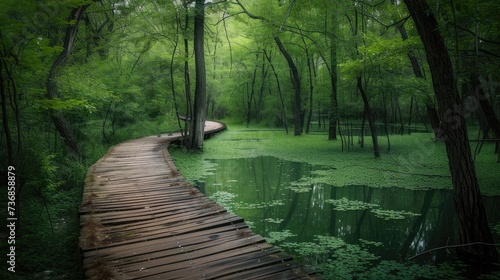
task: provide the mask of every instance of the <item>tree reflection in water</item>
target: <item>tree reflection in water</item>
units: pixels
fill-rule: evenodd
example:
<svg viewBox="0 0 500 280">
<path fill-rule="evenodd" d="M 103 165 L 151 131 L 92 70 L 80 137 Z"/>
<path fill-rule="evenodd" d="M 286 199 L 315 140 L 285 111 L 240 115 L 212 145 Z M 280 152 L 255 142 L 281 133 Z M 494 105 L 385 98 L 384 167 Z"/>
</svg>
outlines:
<svg viewBox="0 0 500 280">
<path fill-rule="evenodd" d="M 283 161 L 273 157 L 259 157 L 255 158 L 215 160 L 216 170 L 202 181 L 197 183 L 198 188 L 209 197 L 219 194 L 230 193 L 232 196 L 218 201 L 251 224 L 253 231 L 269 239 L 279 246 L 300 258 L 321 264 L 319 268 L 324 272 L 349 277 L 359 276 L 366 272 L 366 266 L 373 266 L 371 273 L 376 273 L 380 267 L 391 263 L 388 269 L 396 273 L 394 265 L 403 265 L 408 258 L 429 249 L 452 244 L 456 239 L 456 223 L 451 190 L 428 189 L 424 190 L 408 190 L 402 188 L 374 188 L 363 186 L 333 187 L 316 182 L 314 171 L 323 167 L 287 161 Z M 487 211 L 489 223 L 493 226 L 500 224 L 500 205 L 497 197 L 485 197 L 484 201 Z M 424 263 L 439 264 L 451 257 L 445 250 L 423 256 L 416 260 Z M 343 262 L 346 254 L 352 257 L 345 260 L 348 268 L 338 266 Z M 332 272 L 321 265 L 331 264 L 336 272 Z M 358 256 L 366 259 L 353 261 L 352 256 Z M 331 170 L 331 176 L 335 176 L 335 170 Z M 407 265 L 400 270 L 409 269 Z M 325 248 L 332 249 L 325 252 Z"/>
</svg>

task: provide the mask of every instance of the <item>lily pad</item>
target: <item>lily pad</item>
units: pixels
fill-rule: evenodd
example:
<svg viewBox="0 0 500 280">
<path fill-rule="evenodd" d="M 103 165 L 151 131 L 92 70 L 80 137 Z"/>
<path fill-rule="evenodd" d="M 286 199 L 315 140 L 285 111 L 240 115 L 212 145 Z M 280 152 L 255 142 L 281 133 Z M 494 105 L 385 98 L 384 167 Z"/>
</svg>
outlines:
<svg viewBox="0 0 500 280">
<path fill-rule="evenodd" d="M 375 217 L 381 218 L 385 220 L 405 219 L 407 217 L 420 216 L 421 214 L 404 211 L 389 210 L 377 209 L 372 209 L 371 212 L 374 213 Z"/>
<path fill-rule="evenodd" d="M 344 197 L 343 198 L 334 200 L 335 199 L 328 199 L 324 201 L 328 203 L 335 205 L 335 210 L 340 211 L 360 210 L 364 210 L 380 206 L 377 204 L 367 203 L 362 201 L 356 200 L 350 200 Z"/>
</svg>

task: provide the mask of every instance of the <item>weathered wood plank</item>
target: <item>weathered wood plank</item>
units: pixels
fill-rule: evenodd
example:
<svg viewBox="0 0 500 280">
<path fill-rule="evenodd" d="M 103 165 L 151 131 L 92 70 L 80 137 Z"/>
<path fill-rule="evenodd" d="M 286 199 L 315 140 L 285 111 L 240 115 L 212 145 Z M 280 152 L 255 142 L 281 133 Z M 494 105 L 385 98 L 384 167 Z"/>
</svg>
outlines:
<svg viewBox="0 0 500 280">
<path fill-rule="evenodd" d="M 147 247 L 152 247 L 154 248 L 163 244 L 173 242 L 173 246 L 178 247 L 188 245 L 192 243 L 196 243 L 198 239 L 205 238 L 212 240 L 214 235 L 226 234 L 230 235 L 233 234 L 238 235 L 238 231 L 247 231 L 248 229 L 246 223 L 239 223 L 232 225 L 228 225 L 201 231 L 197 231 L 180 235 L 174 235 L 160 239 L 157 239 L 134 243 L 127 246 L 122 246 L 103 248 L 96 250 L 88 251 L 84 253 L 85 258 L 88 259 L 95 257 L 105 258 L 105 256 L 114 256 L 117 254 L 128 254 L 136 252 L 141 252 L 141 250 Z"/>
<path fill-rule="evenodd" d="M 244 222 L 242 218 L 228 212 L 211 201 L 192 186 L 179 174 L 166 148 L 169 142 L 182 136 L 178 134 L 147 137 L 128 141 L 114 147 L 89 169 L 83 194 L 82 204 L 79 209 L 81 229 L 80 241 L 84 256 L 84 267 L 88 278 L 93 279 L 251 279 L 311 279 L 314 275 L 314 271 L 304 269 L 298 264 L 292 261 L 291 257 L 269 244 L 260 236 L 253 233 Z M 219 131 L 223 126 L 208 122 L 206 128 L 213 131 Z"/>
</svg>

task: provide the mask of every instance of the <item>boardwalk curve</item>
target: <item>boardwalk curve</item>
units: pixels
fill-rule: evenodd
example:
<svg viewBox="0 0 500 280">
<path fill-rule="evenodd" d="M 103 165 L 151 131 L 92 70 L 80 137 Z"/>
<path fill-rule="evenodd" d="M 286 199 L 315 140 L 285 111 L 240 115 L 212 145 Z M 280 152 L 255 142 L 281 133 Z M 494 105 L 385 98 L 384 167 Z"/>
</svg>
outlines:
<svg viewBox="0 0 500 280">
<path fill-rule="evenodd" d="M 86 277 L 90 279 L 185 279 L 189 280 L 204 279 L 311 279 L 315 277 L 314 272 L 293 261 L 291 257 L 265 242 L 264 238 L 252 232 L 240 217 L 232 214 L 210 200 L 190 184 L 177 170 L 167 148 L 169 143 L 182 137 L 179 133 L 167 135 L 151 136 L 128 141 L 114 147 L 88 170 L 80 210 L 80 246 L 83 252 Z M 207 136 L 226 128 L 223 123 L 207 121 L 205 127 Z"/>
</svg>

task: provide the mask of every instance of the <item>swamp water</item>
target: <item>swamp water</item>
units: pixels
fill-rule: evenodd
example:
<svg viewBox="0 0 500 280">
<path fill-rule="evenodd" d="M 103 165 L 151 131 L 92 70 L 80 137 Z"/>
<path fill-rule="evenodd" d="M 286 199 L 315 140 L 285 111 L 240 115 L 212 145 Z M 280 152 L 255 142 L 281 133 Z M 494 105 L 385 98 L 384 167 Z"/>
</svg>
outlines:
<svg viewBox="0 0 500 280">
<path fill-rule="evenodd" d="M 335 177 L 335 170 L 301 163 L 280 160 L 272 156 L 240 159 L 211 160 L 212 169 L 204 180 L 196 183 L 201 191 L 233 213 L 243 218 L 255 233 L 265 237 L 267 241 L 293 255 L 298 260 L 314 266 L 324 279 L 466 279 L 474 278 L 491 279 L 500 279 L 500 271 L 468 266 L 450 259 L 450 255 L 445 249 L 419 256 L 412 261 L 407 260 L 413 256 L 430 249 L 454 243 L 457 238 L 456 221 L 453 205 L 453 199 L 451 190 L 406 190 L 402 188 L 372 188 L 364 186 L 334 187 L 315 182 L 315 171 L 329 172 Z M 495 239 L 500 239 L 500 197 L 484 197 L 485 206 Z"/>
</svg>

